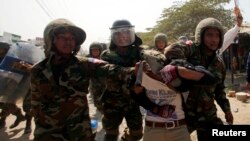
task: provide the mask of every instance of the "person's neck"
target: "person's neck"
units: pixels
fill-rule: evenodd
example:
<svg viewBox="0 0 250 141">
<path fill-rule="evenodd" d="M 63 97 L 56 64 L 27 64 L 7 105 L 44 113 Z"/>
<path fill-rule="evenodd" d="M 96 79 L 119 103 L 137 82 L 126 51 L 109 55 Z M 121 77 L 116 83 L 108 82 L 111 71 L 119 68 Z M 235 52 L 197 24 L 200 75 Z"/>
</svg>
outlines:
<svg viewBox="0 0 250 141">
<path fill-rule="evenodd" d="M 55 64 L 63 64 L 69 62 L 72 56 L 70 55 L 60 55 L 56 54 L 52 60 L 52 63 Z"/>
<path fill-rule="evenodd" d="M 214 55 L 216 51 L 214 51 L 210 49 L 209 50 L 206 46 L 205 52 L 206 50 L 206 54 L 209 58 L 210 57 Z"/>
<path fill-rule="evenodd" d="M 117 47 L 116 51 L 120 54 L 122 55 L 126 55 L 128 51 L 128 48 L 130 47 Z"/>
</svg>

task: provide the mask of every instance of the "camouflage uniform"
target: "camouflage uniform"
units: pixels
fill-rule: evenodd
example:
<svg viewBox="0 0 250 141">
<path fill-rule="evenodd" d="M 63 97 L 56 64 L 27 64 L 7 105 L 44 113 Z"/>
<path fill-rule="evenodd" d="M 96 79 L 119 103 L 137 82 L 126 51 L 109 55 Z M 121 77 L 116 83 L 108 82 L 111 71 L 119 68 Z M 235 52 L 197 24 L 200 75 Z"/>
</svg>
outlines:
<svg viewBox="0 0 250 141">
<path fill-rule="evenodd" d="M 155 47 L 153 49 L 158 51 L 162 53 L 164 53 L 164 51 L 168 44 L 167 37 L 167 35 L 163 33 L 157 33 L 154 37 L 154 41 Z M 160 42 L 161 41 L 165 43 L 164 48 L 158 46 L 157 43 L 158 42 Z"/>
<path fill-rule="evenodd" d="M 197 25 L 195 37 L 195 44 L 191 45 L 186 45 L 180 42 L 169 46 L 165 52 L 165 56 L 169 61 L 173 59 L 182 58 L 186 59 L 194 65 L 203 65 L 206 69 L 214 74 L 218 80 L 215 84 L 207 86 L 198 86 L 194 85 L 190 87 L 189 94 L 186 104 L 186 117 L 188 122 L 188 126 L 191 133 L 194 129 L 198 129 L 197 130 L 198 139 L 205 139 L 210 133 L 209 129 L 206 129 L 206 126 L 216 125 L 223 124 L 220 118 L 218 118 L 216 113 L 217 111 L 214 99 L 222 109 L 224 113 L 230 112 L 230 104 L 226 96 L 224 89 L 225 88 L 224 83 L 226 72 L 224 63 L 221 58 L 217 55 L 215 51 L 212 57 L 208 56 L 205 51 L 206 47 L 203 45 L 202 36 L 206 29 L 211 28 L 215 28 L 219 30 L 220 34 L 220 42 L 218 48 L 222 46 L 223 40 L 223 28 L 221 24 L 218 20 L 212 18 L 208 18 L 203 20 Z"/>
<path fill-rule="evenodd" d="M 80 45 L 84 42 L 86 35 L 84 31 L 65 19 L 57 19 L 48 24 L 44 32 L 46 58 L 38 64 L 34 65 L 31 71 L 31 92 L 32 96 L 31 100 L 32 112 L 34 116 L 36 127 L 34 133 L 34 140 L 45 141 L 53 140 L 54 141 L 64 141 L 68 140 L 73 141 L 78 141 L 83 140 L 87 141 L 94 140 L 94 134 L 92 133 L 89 114 L 89 110 L 87 98 L 86 96 L 88 92 L 89 80 L 92 77 L 110 77 L 121 80 L 134 70 L 130 68 L 125 69 L 114 65 L 100 65 L 97 59 L 84 58 L 77 58 L 74 56 L 80 48 Z M 60 33 L 70 32 L 74 35 L 77 47 L 71 55 L 69 62 L 59 65 L 52 64 L 51 59 L 57 54 L 53 43 L 56 35 L 57 31 L 63 31 Z"/>
<path fill-rule="evenodd" d="M 119 126 L 122 122 L 125 117 L 128 128 L 129 129 L 125 129 L 125 133 L 124 138 L 133 138 L 130 140 L 139 140 L 142 136 L 142 117 L 139 106 L 135 101 L 131 98 L 129 89 L 127 88 L 127 84 L 121 81 L 117 81 L 112 79 L 106 79 L 107 87 L 102 97 L 103 107 L 103 112 L 104 116 L 102 120 L 103 126 L 106 132 L 104 141 L 116 141 L 119 133 Z M 135 39 L 133 43 L 125 47 L 128 49 L 126 53 L 118 53 L 116 44 L 112 40 L 110 44 L 109 50 L 104 51 L 101 56 L 101 60 L 102 59 L 112 64 L 120 65 L 124 67 L 132 67 L 141 59 L 140 54 L 140 49 L 139 45 L 143 44 L 142 43 L 141 39 L 135 35 Z M 117 21 L 126 24 L 129 22 L 125 20 Z M 130 22 L 129 24 L 128 26 L 130 26 Z"/>
<path fill-rule="evenodd" d="M 103 90 L 105 87 L 105 85 L 103 83 L 106 81 L 101 78 L 91 78 L 90 80 L 89 91 L 90 93 L 93 98 L 94 104 L 97 109 L 102 113 L 102 103 L 100 99 L 101 94 L 102 96 Z M 93 57 L 91 51 L 94 48 L 98 48 L 100 52 L 100 54 L 98 58 L 99 60 L 102 50 L 102 44 L 97 42 L 93 42 L 93 44 L 92 42 L 89 48 L 89 53 L 88 57 Z"/>
</svg>

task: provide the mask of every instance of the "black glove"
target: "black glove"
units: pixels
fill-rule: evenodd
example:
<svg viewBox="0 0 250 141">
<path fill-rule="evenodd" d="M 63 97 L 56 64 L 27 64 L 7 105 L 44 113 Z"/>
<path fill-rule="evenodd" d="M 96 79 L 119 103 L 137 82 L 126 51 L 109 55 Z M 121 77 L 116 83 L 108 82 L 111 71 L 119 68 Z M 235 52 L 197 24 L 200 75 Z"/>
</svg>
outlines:
<svg viewBox="0 0 250 141">
<path fill-rule="evenodd" d="M 190 68 L 188 67 L 192 68 L 195 66 L 183 59 L 174 59 L 176 60 L 171 60 L 173 61 L 168 64 L 172 65 L 185 67 L 188 68 Z"/>
<path fill-rule="evenodd" d="M 194 84 L 206 85 L 210 85 L 215 84 L 217 80 L 215 76 L 209 71 L 204 68 L 206 67 L 200 66 L 195 66 L 194 69 L 195 70 L 204 74 L 204 75 L 199 81 L 195 81 L 196 83 Z"/>
<path fill-rule="evenodd" d="M 136 80 L 136 76 L 133 74 L 128 78 L 127 83 L 127 88 L 129 89 L 133 88 L 134 85 Z"/>
</svg>

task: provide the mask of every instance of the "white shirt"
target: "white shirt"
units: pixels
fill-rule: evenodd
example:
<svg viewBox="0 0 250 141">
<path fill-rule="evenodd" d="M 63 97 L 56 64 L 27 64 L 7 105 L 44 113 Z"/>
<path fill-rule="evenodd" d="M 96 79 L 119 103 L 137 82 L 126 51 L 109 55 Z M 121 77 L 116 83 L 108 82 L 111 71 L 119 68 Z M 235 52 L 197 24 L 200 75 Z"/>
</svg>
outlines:
<svg viewBox="0 0 250 141">
<path fill-rule="evenodd" d="M 234 40 L 238 33 L 240 29 L 240 27 L 236 24 L 234 27 L 227 31 L 224 35 L 224 39 L 223 44 L 219 51 L 220 55 L 228 48 L 231 43 L 233 43 Z"/>
<path fill-rule="evenodd" d="M 182 101 L 181 94 L 169 88 L 169 87 L 162 83 L 158 81 L 151 78 L 144 73 L 143 72 L 142 87 L 143 85 L 146 89 L 146 94 L 149 99 L 153 102 L 158 105 L 162 105 L 169 104 L 176 106 L 175 109 L 175 110 L 169 117 L 165 118 L 156 115 L 149 111 L 146 112 L 146 120 L 150 121 L 159 122 L 164 122 L 176 120 L 184 119 L 185 117 L 182 105 Z"/>
</svg>

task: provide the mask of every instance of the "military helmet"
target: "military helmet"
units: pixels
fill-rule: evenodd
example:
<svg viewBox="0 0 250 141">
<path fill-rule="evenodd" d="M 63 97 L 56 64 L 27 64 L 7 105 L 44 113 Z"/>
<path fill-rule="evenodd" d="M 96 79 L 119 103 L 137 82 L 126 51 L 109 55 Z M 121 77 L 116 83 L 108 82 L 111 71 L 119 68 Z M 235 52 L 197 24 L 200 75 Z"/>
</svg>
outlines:
<svg viewBox="0 0 250 141">
<path fill-rule="evenodd" d="M 113 23 L 111 28 L 110 29 L 120 28 L 125 27 L 135 27 L 127 20 L 123 19 L 121 20 L 117 20 Z"/>
<path fill-rule="evenodd" d="M 158 74 L 159 72 L 165 65 L 166 58 L 165 55 L 158 51 L 154 50 L 143 50 L 142 49 L 141 54 L 142 59 L 146 61 L 149 65 L 151 69 L 154 74 Z"/>
<path fill-rule="evenodd" d="M 167 35 L 163 33 L 157 33 L 154 37 L 154 42 L 156 42 L 158 40 L 165 41 L 163 42 L 167 43 Z"/>
<path fill-rule="evenodd" d="M 91 54 L 91 49 L 97 48 L 97 50 L 98 48 L 101 53 L 102 49 L 102 44 L 98 42 L 94 42 L 90 44 L 89 51 Z"/>
<path fill-rule="evenodd" d="M 195 41 L 197 44 L 201 44 L 202 42 L 202 35 L 203 35 L 205 30 L 209 28 L 214 28 L 219 30 L 220 34 L 220 39 L 221 39 L 219 44 L 219 48 L 221 48 L 224 38 L 224 30 L 222 25 L 220 21 L 214 18 L 205 18 L 207 19 L 202 19 L 204 20 L 200 21 L 196 28 L 195 35 Z"/>
<path fill-rule="evenodd" d="M 183 35 L 184 36 L 180 36 L 178 39 L 178 41 L 184 42 L 184 44 L 187 40 L 188 42 L 188 37 Z"/>
<path fill-rule="evenodd" d="M 92 42 L 94 43 L 91 43 L 89 48 L 90 50 L 96 48 L 100 49 L 101 51 L 102 47 L 101 43 L 97 42 Z"/>
<path fill-rule="evenodd" d="M 84 42 L 86 38 L 86 34 L 84 30 L 80 28 L 75 25 L 70 21 L 66 19 L 58 19 L 51 21 L 46 27 L 43 34 L 44 37 L 44 41 L 45 45 L 44 44 L 45 53 L 46 57 L 52 50 L 53 52 L 53 43 L 54 39 L 57 34 L 66 32 L 67 31 L 71 32 L 75 37 L 76 42 L 76 46 L 77 46 L 74 52 L 73 51 L 74 55 L 80 50 L 80 45 Z"/>
<path fill-rule="evenodd" d="M 135 35 L 134 26 L 127 20 L 121 19 L 123 20 L 117 20 L 113 23 L 111 29 L 110 27 L 111 33 L 111 39 L 114 44 L 118 46 L 128 46 L 132 44 L 133 42 L 134 44 L 135 39 Z"/>
</svg>

